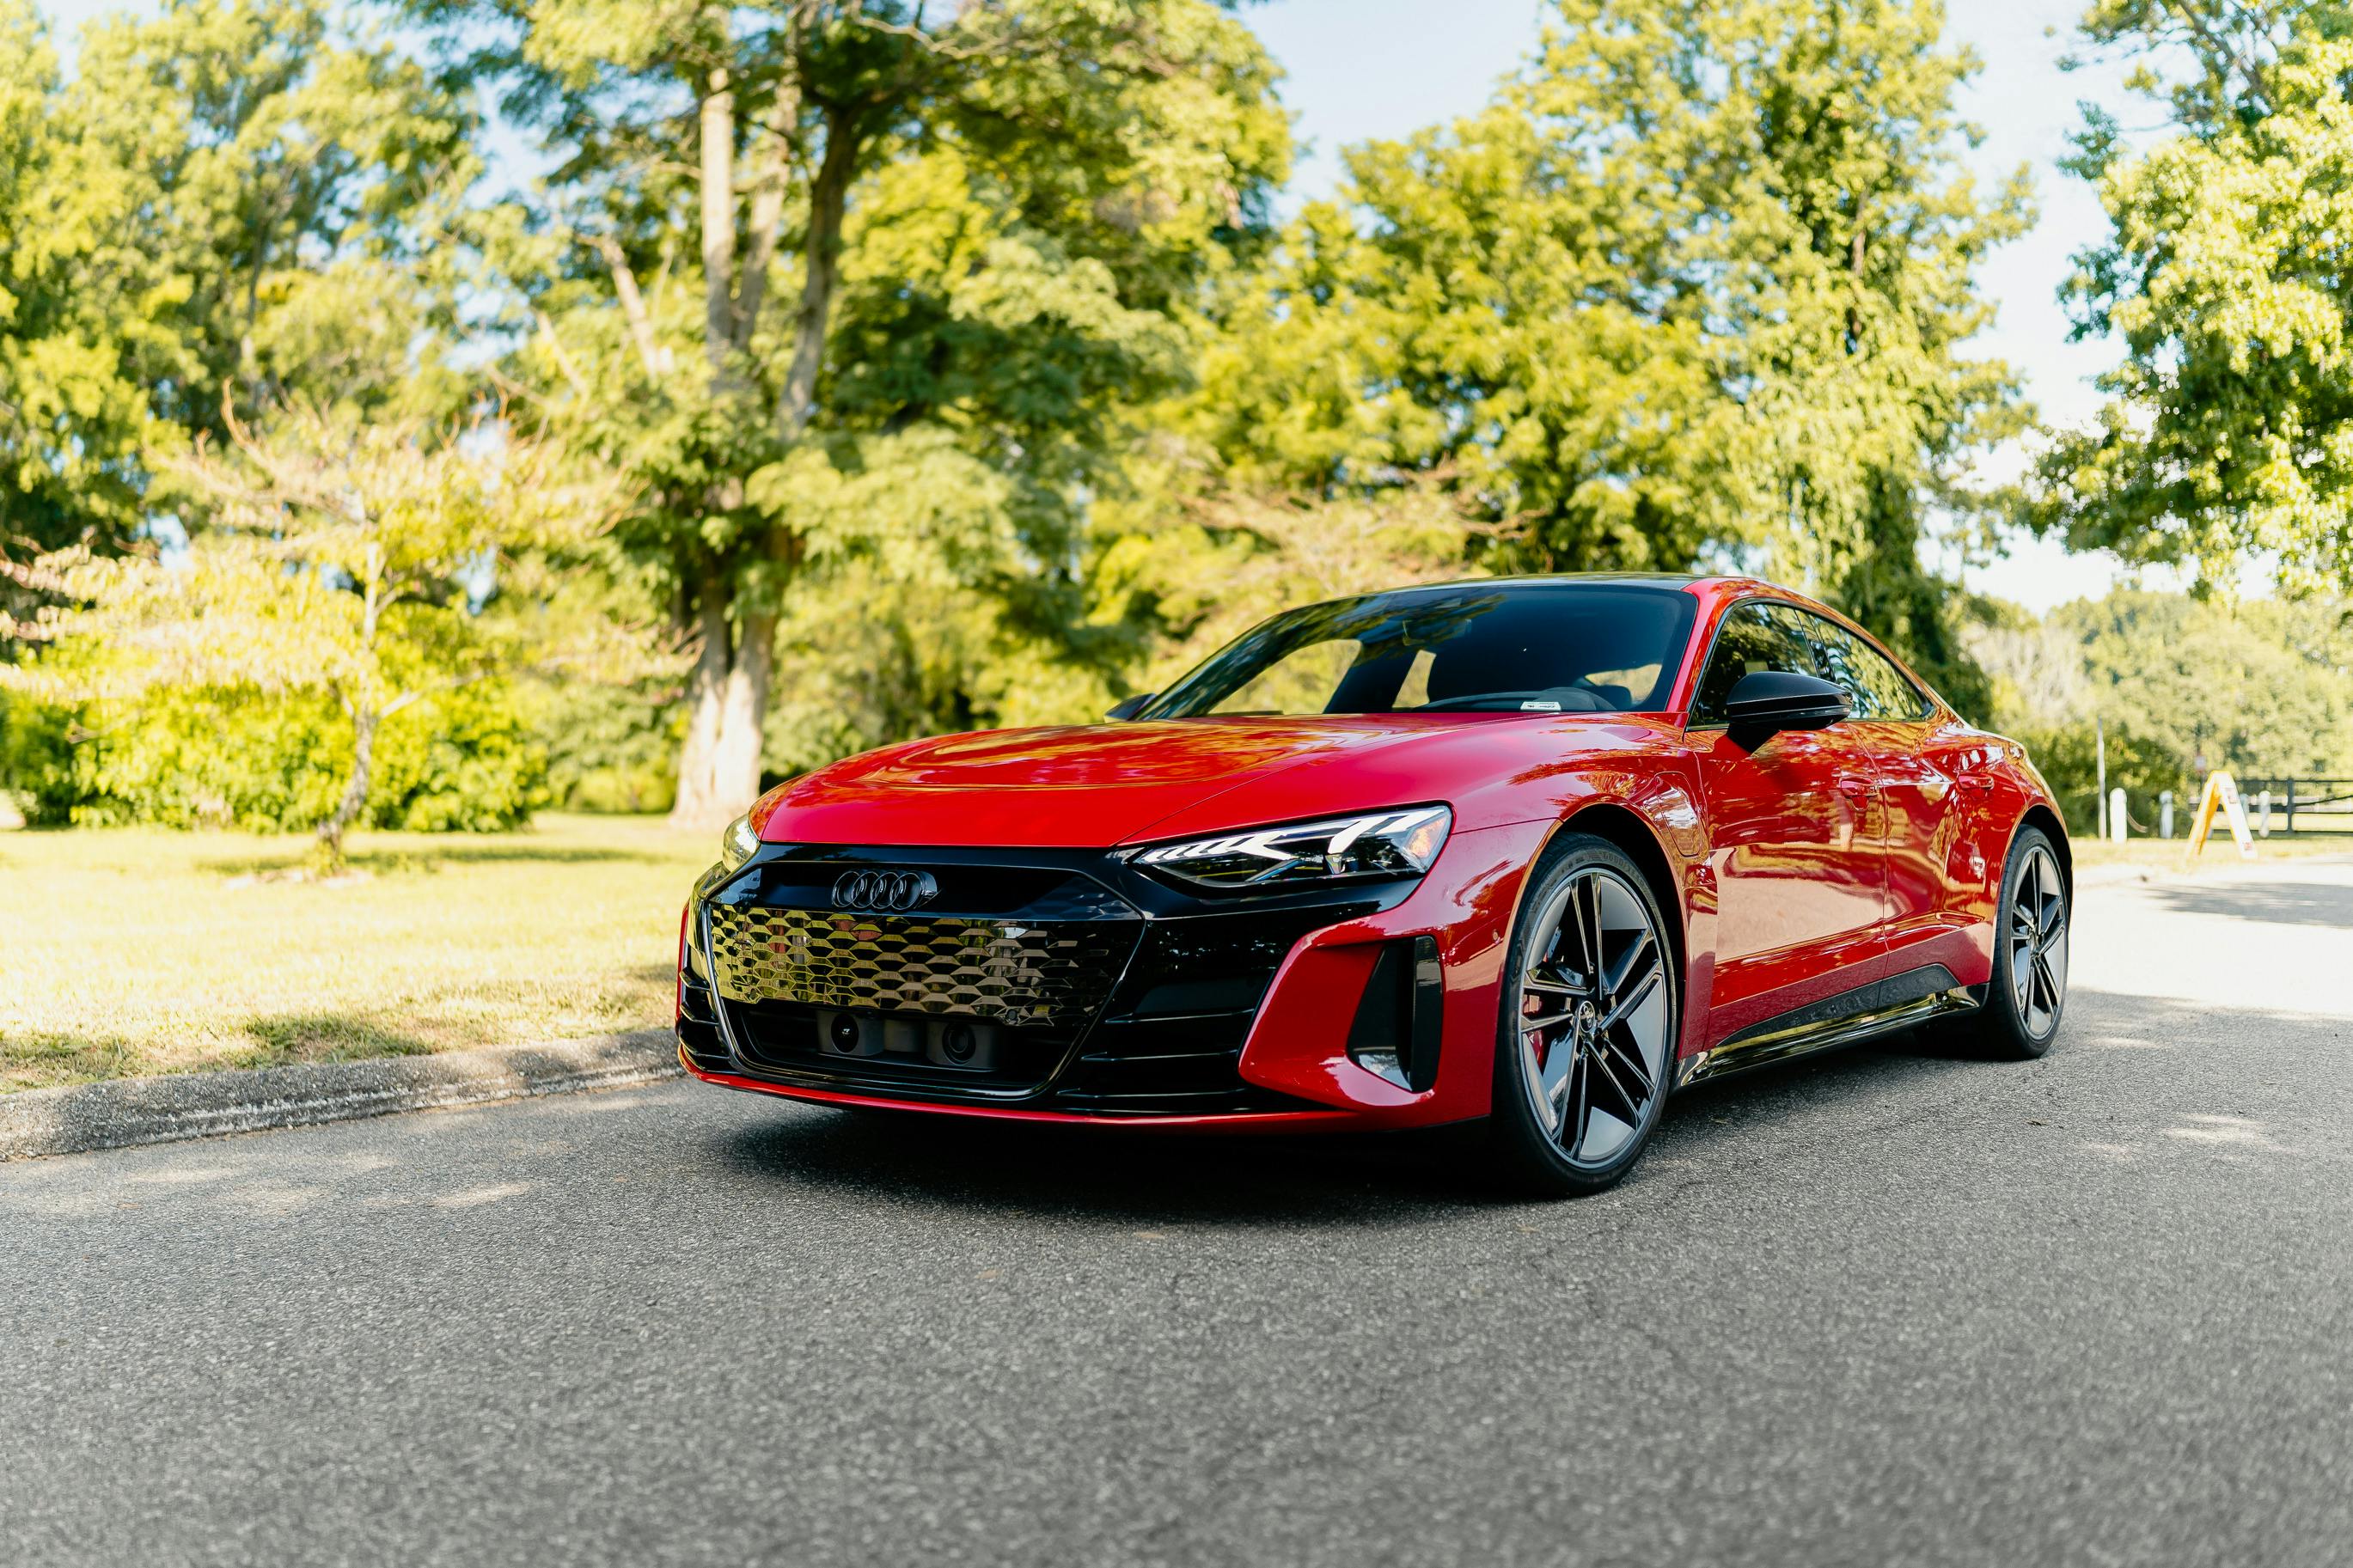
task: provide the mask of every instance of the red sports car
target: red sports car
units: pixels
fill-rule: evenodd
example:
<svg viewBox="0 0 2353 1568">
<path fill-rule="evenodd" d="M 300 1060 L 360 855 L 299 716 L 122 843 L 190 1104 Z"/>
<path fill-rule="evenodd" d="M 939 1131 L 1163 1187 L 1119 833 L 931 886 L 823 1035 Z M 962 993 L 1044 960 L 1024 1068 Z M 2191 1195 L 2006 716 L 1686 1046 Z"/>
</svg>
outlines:
<svg viewBox="0 0 2353 1568">
<path fill-rule="evenodd" d="M 1599 1190 L 1634 1164 L 1675 1087 L 1938 1019 L 2014 1058 L 2044 1052 L 2064 1008 L 2072 858 L 2060 814 L 2021 745 L 1970 726 L 1851 621 L 1794 593 L 1752 579 L 1593 575 L 1486 580 L 1403 589 L 1294 609 L 1257 626 L 1161 693 L 1122 702 L 1109 724 L 976 733 L 899 743 L 781 785 L 731 827 L 683 918 L 676 1022 L 683 1065 L 708 1082 L 828 1104 L 1145 1128 L 1398 1129 L 1484 1119 L 1484 1143 L 1518 1183 L 1557 1194 Z"/>
</svg>

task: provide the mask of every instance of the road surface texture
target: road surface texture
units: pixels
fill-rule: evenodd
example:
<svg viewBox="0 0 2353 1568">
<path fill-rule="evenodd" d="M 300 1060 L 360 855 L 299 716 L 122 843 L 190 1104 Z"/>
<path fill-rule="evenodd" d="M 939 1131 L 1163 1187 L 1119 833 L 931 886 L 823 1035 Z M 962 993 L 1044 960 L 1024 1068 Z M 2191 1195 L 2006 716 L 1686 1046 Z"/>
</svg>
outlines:
<svg viewBox="0 0 2353 1568">
<path fill-rule="evenodd" d="M 0 1167 L 0 1558 L 10 1563 L 1648 1563 L 2325 1564 L 2353 1557 L 2353 866 L 2300 864 L 2239 879 L 2089 888 L 2076 915 L 2075 992 L 2063 1039 L 2043 1063 L 1995 1065 L 1905 1042 L 1686 1095 L 1633 1181 L 1604 1198 L 1554 1205 L 1498 1202 L 1464 1176 L 1444 1139 L 1401 1143 L 1046 1136 L 811 1110 L 685 1084 Z"/>
</svg>

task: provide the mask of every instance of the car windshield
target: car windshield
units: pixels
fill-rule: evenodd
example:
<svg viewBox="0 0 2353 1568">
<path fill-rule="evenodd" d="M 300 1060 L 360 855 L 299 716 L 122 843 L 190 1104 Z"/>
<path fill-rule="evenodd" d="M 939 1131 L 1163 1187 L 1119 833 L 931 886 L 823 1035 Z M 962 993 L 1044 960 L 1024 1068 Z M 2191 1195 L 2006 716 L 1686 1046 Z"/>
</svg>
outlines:
<svg viewBox="0 0 2353 1568">
<path fill-rule="evenodd" d="M 1655 584 L 1499 582 L 1390 592 L 1300 608 L 1265 622 L 1218 653 L 1139 711 L 1138 718 L 1460 711 L 1651 711 L 1663 707 L 1693 621 L 1697 601 L 1681 589 Z"/>
</svg>

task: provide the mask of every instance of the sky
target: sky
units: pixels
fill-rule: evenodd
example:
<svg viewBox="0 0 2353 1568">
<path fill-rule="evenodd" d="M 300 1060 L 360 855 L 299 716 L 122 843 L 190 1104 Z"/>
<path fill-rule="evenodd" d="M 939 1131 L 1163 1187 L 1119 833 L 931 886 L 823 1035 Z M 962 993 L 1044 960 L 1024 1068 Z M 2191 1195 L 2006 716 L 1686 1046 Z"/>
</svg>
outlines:
<svg viewBox="0 0 2353 1568">
<path fill-rule="evenodd" d="M 2029 396 L 2047 421 L 2068 425 L 2088 419 L 2100 399 L 2088 380 L 2113 363 L 2116 350 L 2106 342 L 2072 343 L 2056 295 L 2073 252 L 2099 239 L 2105 225 L 2089 187 L 2057 169 L 2084 99 L 2124 108 L 2120 69 L 2109 65 L 2065 74 L 2056 65 L 2085 0 L 1947 0 L 1948 30 L 1976 49 L 1985 67 L 1963 100 L 1962 111 L 1987 132 L 1969 160 L 1979 179 L 1990 186 L 2023 163 L 2032 174 L 2039 218 L 2030 233 L 1993 255 L 1981 276 L 1984 293 L 1999 306 L 1995 324 L 1972 342 L 1973 351 L 2006 359 L 2022 376 Z M 1293 202 L 1329 193 L 1337 181 L 1339 149 L 1366 138 L 1396 136 L 1475 110 L 1535 42 L 1543 6 L 1538 0 L 1274 0 L 1250 8 L 1247 16 L 1289 75 L 1282 91 L 1305 145 L 1291 194 Z M 2072 554 L 2053 542 L 2020 538 L 2001 560 L 1964 569 L 1971 585 L 2041 610 L 2073 598 L 2104 593 L 2119 573 L 2105 553 Z M 119 0 L 43 0 L 62 34 L 118 5 Z M 1993 454 L 1986 469 L 2004 477 L 2019 468 L 2021 452 Z"/>
</svg>

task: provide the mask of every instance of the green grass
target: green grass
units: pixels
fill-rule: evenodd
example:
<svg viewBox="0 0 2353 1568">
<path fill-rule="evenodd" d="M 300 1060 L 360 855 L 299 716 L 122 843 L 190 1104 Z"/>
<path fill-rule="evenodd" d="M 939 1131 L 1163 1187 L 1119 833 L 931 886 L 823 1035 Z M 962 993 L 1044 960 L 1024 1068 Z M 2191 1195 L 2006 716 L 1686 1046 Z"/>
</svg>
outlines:
<svg viewBox="0 0 2353 1568">
<path fill-rule="evenodd" d="M 131 829 L 0 834 L 0 1092 L 121 1076 L 377 1057 L 547 1040 L 666 1024 L 670 1016 L 678 912 L 691 880 L 715 856 L 710 835 L 677 835 L 656 819 L 549 816 L 528 832 L 501 836 L 364 834 L 351 839 L 352 880 L 325 883 L 284 878 L 304 866 L 308 839 Z M 2076 840 L 2079 863 L 2187 869 L 2186 843 L 2137 839 L 2122 846 Z M 2353 852 L 2353 837 L 2259 840 L 2261 858 Z M 2240 864 L 2227 838 L 2210 844 L 2199 868 Z"/>
<path fill-rule="evenodd" d="M 678 835 L 653 818 L 545 816 L 529 832 L 496 836 L 360 834 L 349 840 L 352 879 L 324 883 L 284 878 L 304 865 L 308 839 L 129 829 L 0 834 L 0 1092 L 122 1076 L 377 1057 L 571 1037 L 668 1023 L 679 911 L 693 878 L 716 857 L 712 835 Z"/>
<path fill-rule="evenodd" d="M 2219 829 L 2194 860 L 2189 856 L 2185 827 L 2182 837 L 2170 841 L 2150 837 L 2134 837 L 2120 845 L 2084 836 L 2072 838 L 2071 847 L 2076 864 L 2087 866 L 2127 865 L 2170 872 L 2245 866 L 2227 829 Z M 2303 858 L 2315 856 L 2353 854 L 2353 835 L 2299 834 L 2294 837 L 2276 834 L 2256 839 L 2256 862 Z"/>
</svg>

